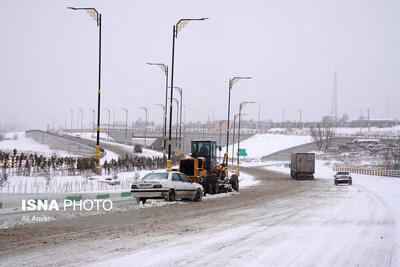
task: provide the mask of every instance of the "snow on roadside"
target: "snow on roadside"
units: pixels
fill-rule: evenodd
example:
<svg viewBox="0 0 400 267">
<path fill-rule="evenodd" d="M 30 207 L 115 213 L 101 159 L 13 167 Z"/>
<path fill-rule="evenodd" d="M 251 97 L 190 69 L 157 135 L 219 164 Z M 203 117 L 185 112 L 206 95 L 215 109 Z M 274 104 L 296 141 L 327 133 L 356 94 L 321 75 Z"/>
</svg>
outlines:
<svg viewBox="0 0 400 267">
<path fill-rule="evenodd" d="M 35 153 L 41 154 L 46 156 L 50 156 L 54 154 L 54 153 L 61 157 L 77 156 L 72 154 L 71 154 L 66 151 L 50 149 L 49 145 L 42 144 L 38 142 L 31 138 L 26 137 L 25 132 L 15 132 L 11 133 L 6 133 L 5 137 L 12 140 L 4 140 L 0 142 L 0 150 L 6 150 L 11 151 L 16 148 L 18 154 L 21 152 L 34 154 Z M 17 137 L 16 141 L 13 139 L 15 134 Z"/>
<path fill-rule="evenodd" d="M 158 151 L 153 150 L 144 148 L 142 148 L 142 153 L 136 153 L 136 155 L 146 157 L 163 157 L 163 153 Z M 102 143 L 109 144 L 116 146 L 118 146 L 128 152 L 133 152 L 134 146 L 122 144 L 119 143 L 102 140 Z M 83 135 L 82 138 L 92 140 L 96 139 L 90 135 Z M 73 135 L 75 134 L 71 134 L 69 135 Z"/>
<path fill-rule="evenodd" d="M 75 137 L 79 137 L 87 139 L 96 139 L 96 134 L 98 133 L 94 134 L 93 132 L 83 132 L 82 134 L 79 132 L 68 133 L 64 132 L 65 135 L 70 135 Z M 100 132 L 100 139 L 105 140 L 113 140 L 113 138 L 106 133 L 104 132 Z"/>
<path fill-rule="evenodd" d="M 249 187 L 255 185 L 259 183 L 259 181 L 255 179 L 255 177 L 246 173 L 242 171 L 241 170 L 239 177 L 239 188 L 244 188 Z"/>
<path fill-rule="evenodd" d="M 249 160 L 258 160 L 262 157 L 269 154 L 292 147 L 312 142 L 312 138 L 309 136 L 285 135 L 263 134 L 257 134 L 239 143 L 241 148 L 246 149 L 247 156 L 241 157 L 244 161 Z M 230 154 L 232 150 L 232 144 L 227 148 Z M 237 142 L 235 145 L 235 151 L 237 148 Z M 225 151 L 226 147 L 221 150 Z"/>
<path fill-rule="evenodd" d="M 100 164 L 103 165 L 105 161 L 109 162 L 113 159 L 118 161 L 119 155 L 109 150 L 105 150 L 106 154 L 100 159 Z"/>
</svg>

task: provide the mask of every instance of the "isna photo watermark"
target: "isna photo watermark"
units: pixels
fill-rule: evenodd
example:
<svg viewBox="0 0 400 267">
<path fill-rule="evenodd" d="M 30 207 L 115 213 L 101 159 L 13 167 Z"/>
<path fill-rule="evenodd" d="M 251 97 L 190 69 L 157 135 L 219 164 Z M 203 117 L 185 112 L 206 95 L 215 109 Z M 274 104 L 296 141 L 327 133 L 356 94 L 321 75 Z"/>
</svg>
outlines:
<svg viewBox="0 0 400 267">
<path fill-rule="evenodd" d="M 73 200 L 65 199 L 60 205 L 54 198 L 53 200 L 43 199 L 23 199 L 21 203 L 21 207 L 22 211 L 64 211 L 70 209 L 80 211 L 99 211 L 101 210 L 108 211 L 112 210 L 113 206 L 113 202 L 109 199 L 96 199 L 90 200 L 92 199 L 80 200 Z"/>
</svg>

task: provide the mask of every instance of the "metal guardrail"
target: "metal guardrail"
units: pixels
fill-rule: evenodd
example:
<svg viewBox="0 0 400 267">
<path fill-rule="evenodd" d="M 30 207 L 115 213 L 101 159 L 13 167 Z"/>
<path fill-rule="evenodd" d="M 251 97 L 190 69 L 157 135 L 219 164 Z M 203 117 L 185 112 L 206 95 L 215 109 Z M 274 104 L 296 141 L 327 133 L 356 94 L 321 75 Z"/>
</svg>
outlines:
<svg viewBox="0 0 400 267">
<path fill-rule="evenodd" d="M 400 179 L 400 170 L 396 170 L 376 169 L 357 168 L 353 167 L 343 167 L 337 166 L 332 169 L 336 172 L 341 171 L 345 171 L 351 173 L 361 174 L 366 175 L 382 176 L 391 177 L 399 177 Z"/>
</svg>

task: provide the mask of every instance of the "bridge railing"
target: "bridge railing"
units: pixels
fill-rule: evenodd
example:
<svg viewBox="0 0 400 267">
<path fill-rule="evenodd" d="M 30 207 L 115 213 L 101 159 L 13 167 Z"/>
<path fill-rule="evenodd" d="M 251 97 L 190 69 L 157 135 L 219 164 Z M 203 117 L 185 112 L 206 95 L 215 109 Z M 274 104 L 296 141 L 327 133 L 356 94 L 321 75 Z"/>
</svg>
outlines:
<svg viewBox="0 0 400 267">
<path fill-rule="evenodd" d="M 335 166 L 337 167 L 333 167 L 333 170 L 336 172 L 341 171 L 345 171 L 351 173 L 367 175 L 379 176 L 394 177 L 400 177 L 400 170 L 396 170 L 378 169 L 369 169 L 365 168 L 349 167 Z"/>
</svg>

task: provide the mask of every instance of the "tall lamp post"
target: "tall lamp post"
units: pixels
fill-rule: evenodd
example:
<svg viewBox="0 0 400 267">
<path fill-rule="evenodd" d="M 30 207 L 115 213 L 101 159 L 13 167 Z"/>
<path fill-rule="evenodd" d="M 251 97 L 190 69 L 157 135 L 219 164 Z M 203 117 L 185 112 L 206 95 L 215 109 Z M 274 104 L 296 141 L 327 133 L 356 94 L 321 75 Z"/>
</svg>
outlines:
<svg viewBox="0 0 400 267">
<path fill-rule="evenodd" d="M 183 29 L 185 25 L 189 23 L 191 21 L 202 21 L 207 19 L 209 18 L 201 18 L 197 19 L 181 19 L 175 24 L 177 25 L 173 25 L 173 30 L 172 57 L 172 63 L 171 65 L 172 69 L 171 74 L 171 78 L 170 105 L 169 133 L 168 148 L 168 153 L 167 170 L 170 171 L 172 163 L 170 158 L 171 156 L 171 142 L 172 120 L 173 92 L 174 84 L 173 86 L 174 74 L 174 62 L 175 44 L 175 40 L 177 37 L 179 31 Z"/>
<path fill-rule="evenodd" d="M 163 149 L 163 157 L 165 160 L 166 156 L 166 137 L 167 119 L 167 109 L 168 89 L 168 65 L 167 65 L 160 63 L 147 63 L 145 64 L 159 66 L 162 71 L 164 72 L 166 79 L 165 98 L 164 118 L 164 120 L 163 131 L 164 135 L 162 143 Z"/>
<path fill-rule="evenodd" d="M 179 150 L 178 155 L 181 156 L 182 150 L 181 151 L 182 145 L 182 108 L 183 102 L 182 97 L 183 93 L 183 89 L 179 87 L 175 87 L 174 89 L 178 90 L 178 91 L 180 95 L 180 113 L 179 118 L 180 116 L 179 125 Z"/>
<path fill-rule="evenodd" d="M 237 162 L 237 174 L 239 177 L 239 166 L 240 162 L 239 158 L 240 158 L 239 154 L 240 144 L 240 129 L 241 115 L 241 111 L 243 107 L 247 104 L 255 103 L 256 102 L 243 101 L 240 103 L 239 110 L 239 117 L 238 134 L 238 145 Z"/>
<path fill-rule="evenodd" d="M 160 106 L 162 108 L 163 112 L 163 121 L 164 121 L 163 125 L 162 134 L 164 135 L 162 143 L 163 151 L 163 157 L 165 161 L 166 155 L 166 123 L 166 111 L 167 113 L 166 105 L 162 104 L 155 104 L 156 106 Z"/>
<path fill-rule="evenodd" d="M 235 140 L 235 127 L 236 119 L 239 115 L 239 113 L 238 113 L 234 115 L 234 119 L 233 132 L 232 150 L 232 155 L 231 166 L 232 164 L 231 169 L 233 172 L 234 168 L 234 156 Z M 243 114 L 241 115 L 245 115 L 247 114 Z"/>
<path fill-rule="evenodd" d="M 177 98 L 173 98 L 174 101 L 176 101 L 177 109 L 176 127 L 175 142 L 175 156 L 179 155 L 178 154 L 178 129 L 179 125 L 178 127 L 179 119 L 178 121 L 179 116 L 179 112 L 180 104 L 179 100 Z"/>
<path fill-rule="evenodd" d="M 147 138 L 147 123 L 148 113 L 149 107 L 140 107 L 141 110 L 142 108 L 145 112 L 145 135 L 144 146 L 146 149 L 147 144 L 146 146 Z"/>
<path fill-rule="evenodd" d="M 229 83 L 228 102 L 228 109 L 227 128 L 227 136 L 226 143 L 227 141 L 226 148 L 226 159 L 227 169 L 228 167 L 229 158 L 228 153 L 229 138 L 230 124 L 230 106 L 231 92 L 233 85 L 242 79 L 252 79 L 252 77 L 235 77 L 229 79 Z"/>
<path fill-rule="evenodd" d="M 81 121 L 80 132 L 82 138 L 83 126 L 83 109 L 79 109 L 79 110 L 81 114 Z"/>
<path fill-rule="evenodd" d="M 89 109 L 89 111 L 93 113 L 92 128 L 93 132 L 93 136 L 94 136 L 95 130 L 95 112 L 97 112 L 93 109 Z"/>
<path fill-rule="evenodd" d="M 125 135 L 125 139 L 124 143 L 127 144 L 127 130 L 128 116 L 128 109 L 126 108 L 121 108 L 121 110 L 125 111 L 126 116 L 126 120 Z"/>
<path fill-rule="evenodd" d="M 94 8 L 84 8 L 68 7 L 68 9 L 75 10 L 85 10 L 96 22 L 97 26 L 99 30 L 99 47 L 98 51 L 99 53 L 98 60 L 99 58 L 98 65 L 98 95 L 97 100 L 98 104 L 97 111 L 97 132 L 96 149 L 94 157 L 97 167 L 98 168 L 100 168 L 100 114 L 100 107 L 101 85 L 101 35 L 102 15 Z"/>
<path fill-rule="evenodd" d="M 110 141 L 110 118 L 111 110 L 107 108 L 105 109 L 108 113 L 108 118 L 107 133 L 108 137 L 107 140 Z"/>
<path fill-rule="evenodd" d="M 73 109 L 70 109 L 71 113 L 71 127 L 70 125 L 71 130 L 71 134 L 72 134 L 73 122 Z"/>
</svg>

